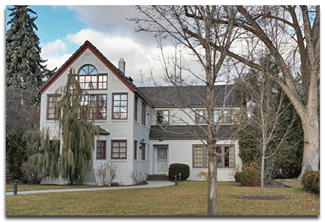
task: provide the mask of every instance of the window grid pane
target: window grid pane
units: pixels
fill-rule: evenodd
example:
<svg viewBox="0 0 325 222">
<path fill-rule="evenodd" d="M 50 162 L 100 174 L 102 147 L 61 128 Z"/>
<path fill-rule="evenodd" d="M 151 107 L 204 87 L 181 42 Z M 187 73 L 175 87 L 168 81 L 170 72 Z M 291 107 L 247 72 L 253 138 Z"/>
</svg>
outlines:
<svg viewBox="0 0 325 222">
<path fill-rule="evenodd" d="M 97 158 L 98 159 L 106 159 L 106 141 L 97 141 L 97 153 L 96 151 L 97 155 L 96 154 Z"/>
<path fill-rule="evenodd" d="M 60 96 L 48 95 L 48 104 L 47 115 L 47 119 L 51 120 L 52 119 L 54 120 L 55 118 L 56 111 L 55 113 L 56 104 L 61 100 L 61 97 Z"/>
<path fill-rule="evenodd" d="M 112 141 L 112 157 L 110 158 L 115 159 L 126 159 L 127 149 L 127 142 L 125 141 Z"/>
<path fill-rule="evenodd" d="M 92 90 L 93 89 L 107 89 L 107 74 L 98 74 L 98 72 L 96 68 L 94 66 L 90 65 L 85 65 L 79 70 L 78 75 L 78 80 L 82 89 Z"/>
<path fill-rule="evenodd" d="M 127 119 L 128 100 L 127 95 L 128 94 L 113 94 L 113 114 L 112 118 L 115 119 Z"/>
<path fill-rule="evenodd" d="M 198 146 L 193 146 L 193 167 L 198 168 L 203 168 L 204 166 L 204 148 L 203 150 L 204 146 L 202 145 L 196 145 Z"/>
</svg>

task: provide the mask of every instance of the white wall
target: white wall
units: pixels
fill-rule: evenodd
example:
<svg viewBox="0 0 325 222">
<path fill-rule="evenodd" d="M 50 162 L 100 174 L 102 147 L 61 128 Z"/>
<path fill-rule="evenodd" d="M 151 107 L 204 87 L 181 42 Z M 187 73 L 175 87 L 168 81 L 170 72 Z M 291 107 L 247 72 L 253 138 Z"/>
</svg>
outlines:
<svg viewBox="0 0 325 222">
<path fill-rule="evenodd" d="M 107 90 L 89 90 L 88 93 L 93 94 L 107 94 L 107 120 L 95 120 L 94 124 L 100 126 L 111 134 L 107 136 L 101 135 L 99 140 L 106 140 L 106 160 L 96 160 L 96 142 L 93 154 L 93 167 L 95 171 L 95 175 L 98 168 L 102 163 L 111 162 L 117 166 L 117 175 L 115 181 L 121 184 L 132 184 L 133 182 L 131 175 L 133 170 L 133 132 L 134 118 L 133 114 L 134 98 L 134 93 L 122 82 L 120 80 L 101 60 L 88 49 L 86 49 L 54 83 L 48 87 L 48 88 L 41 96 L 41 102 L 40 129 L 49 128 L 52 136 L 57 135 L 59 131 L 58 122 L 53 120 L 46 120 L 47 110 L 47 95 L 54 94 L 56 89 L 65 85 L 67 81 L 70 68 L 74 69 L 76 74 L 82 65 L 91 64 L 97 68 L 98 73 L 108 73 L 108 85 Z M 112 93 L 128 93 L 128 118 L 125 120 L 112 120 Z M 111 140 L 127 140 L 127 160 L 111 160 Z M 96 182 L 99 183 L 99 179 L 96 175 Z M 95 136 L 95 143 L 98 139 Z"/>
<path fill-rule="evenodd" d="M 193 168 L 192 146 L 198 144 L 203 144 L 198 140 L 165 140 L 161 141 L 155 140 L 151 140 L 150 145 L 150 150 L 151 156 L 153 159 L 154 151 L 154 145 L 168 145 L 168 156 L 169 164 L 176 163 L 181 163 L 189 165 L 190 169 L 190 175 L 188 180 L 203 180 L 202 178 L 198 178 L 197 175 L 201 171 L 208 172 L 208 168 Z M 231 174 L 234 168 L 218 168 L 218 175 L 217 177 L 218 181 L 235 181 Z M 238 155 L 239 151 L 238 141 L 235 141 L 235 164 L 241 169 L 242 162 Z M 231 141 L 223 140 L 219 140 L 216 144 L 231 144 Z M 150 165 L 150 174 L 154 174 L 154 166 L 153 161 Z"/>
</svg>

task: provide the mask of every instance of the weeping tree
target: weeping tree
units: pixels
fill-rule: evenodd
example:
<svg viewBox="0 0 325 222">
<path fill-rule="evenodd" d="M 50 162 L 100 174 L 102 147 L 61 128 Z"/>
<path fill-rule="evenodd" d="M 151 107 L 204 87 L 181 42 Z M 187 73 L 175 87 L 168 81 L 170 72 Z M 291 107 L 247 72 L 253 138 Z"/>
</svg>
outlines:
<svg viewBox="0 0 325 222">
<path fill-rule="evenodd" d="M 60 176 L 71 184 L 77 181 L 78 177 L 83 181 L 84 169 L 92 166 L 92 154 L 94 147 L 94 139 L 95 135 L 99 136 L 98 128 L 94 126 L 90 116 L 95 116 L 87 103 L 83 103 L 83 99 L 86 93 L 80 88 L 79 82 L 75 80 L 74 75 L 72 70 L 70 70 L 68 81 L 66 85 L 56 90 L 54 96 L 61 98 L 56 107 L 56 115 L 55 117 L 59 124 L 59 134 L 56 138 L 61 138 L 62 143 L 54 137 L 51 138 L 50 133 L 48 129 L 36 132 L 27 132 L 24 137 L 28 144 L 28 148 L 29 164 L 36 165 L 41 172 L 52 179 L 57 178 Z M 60 150 L 61 144 L 62 145 L 61 152 Z"/>
<path fill-rule="evenodd" d="M 25 173 L 24 177 L 29 183 L 32 177 L 38 177 L 39 182 L 45 176 L 49 176 L 51 179 L 58 178 L 60 173 L 59 168 L 59 164 L 60 151 L 59 149 L 60 145 L 60 141 L 54 137 L 55 138 L 50 139 L 50 134 L 49 129 L 39 131 L 29 131 L 25 132 L 23 137 L 24 141 L 27 141 L 27 151 L 28 159 L 25 165 L 23 170 Z M 35 173 L 37 175 L 31 175 Z"/>
<path fill-rule="evenodd" d="M 93 121 L 91 120 L 91 116 L 94 116 L 93 110 L 91 110 L 88 104 L 82 103 L 84 96 L 85 95 L 78 82 L 74 77 L 73 71 L 70 69 L 68 81 L 66 85 L 56 90 L 55 95 L 59 97 L 61 95 L 61 100 L 57 103 L 56 110 L 56 118 L 59 122 L 59 127 L 63 142 L 62 147 L 62 151 L 59 159 L 60 171 L 61 176 L 72 184 L 73 182 L 77 181 L 78 177 L 83 181 L 84 169 L 92 166 L 92 154 L 94 147 L 94 137 L 95 135 L 99 136 L 98 128 L 93 125 Z"/>
</svg>

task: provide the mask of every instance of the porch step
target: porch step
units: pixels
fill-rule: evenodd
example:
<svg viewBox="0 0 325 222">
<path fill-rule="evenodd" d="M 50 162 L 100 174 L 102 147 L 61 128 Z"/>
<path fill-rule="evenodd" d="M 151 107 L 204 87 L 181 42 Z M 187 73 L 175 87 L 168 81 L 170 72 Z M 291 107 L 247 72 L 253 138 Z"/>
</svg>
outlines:
<svg viewBox="0 0 325 222">
<path fill-rule="evenodd" d="M 169 180 L 168 176 L 167 176 L 164 174 L 156 174 L 152 175 L 148 175 L 147 177 L 147 180 Z"/>
</svg>

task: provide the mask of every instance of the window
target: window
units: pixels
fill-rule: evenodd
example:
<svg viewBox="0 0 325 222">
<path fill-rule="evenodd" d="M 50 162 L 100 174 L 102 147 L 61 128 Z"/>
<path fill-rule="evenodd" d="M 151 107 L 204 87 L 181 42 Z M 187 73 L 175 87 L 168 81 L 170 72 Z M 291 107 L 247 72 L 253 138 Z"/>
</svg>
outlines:
<svg viewBox="0 0 325 222">
<path fill-rule="evenodd" d="M 126 140 L 122 140 L 120 141 L 112 141 L 111 154 L 111 158 L 114 159 L 126 159 L 127 149 L 127 142 Z"/>
<path fill-rule="evenodd" d="M 97 145 L 96 158 L 99 159 L 106 159 L 106 141 L 97 141 Z"/>
<path fill-rule="evenodd" d="M 232 111 L 227 109 L 225 110 L 221 110 L 221 109 L 219 110 L 214 110 L 214 122 L 225 123 L 230 123 L 233 121 L 232 118 Z M 207 117 L 207 111 L 205 110 L 195 110 L 195 119 L 196 123 L 205 123 L 205 121 L 204 117 Z"/>
<path fill-rule="evenodd" d="M 76 75 L 76 79 L 77 79 L 79 83 L 81 88 L 84 89 L 90 90 L 93 89 L 107 89 L 107 74 L 99 74 L 97 70 L 94 66 L 90 65 L 83 65 L 79 70 L 78 75 Z"/>
<path fill-rule="evenodd" d="M 137 160 L 137 141 L 134 141 L 134 160 Z"/>
<path fill-rule="evenodd" d="M 146 159 L 146 152 L 145 148 L 146 144 L 144 142 L 141 146 L 141 159 L 144 160 Z"/>
<path fill-rule="evenodd" d="M 55 120 L 55 116 L 56 112 L 55 110 L 56 108 L 56 104 L 61 100 L 61 96 L 48 95 L 48 100 L 47 115 L 47 119 L 50 120 Z"/>
<path fill-rule="evenodd" d="M 50 150 L 55 152 L 55 155 L 60 155 L 60 140 L 51 140 L 49 141 L 50 143 Z"/>
<path fill-rule="evenodd" d="M 164 125 L 168 125 L 169 123 L 169 110 L 158 110 L 157 113 L 157 124 Z"/>
<path fill-rule="evenodd" d="M 231 168 L 235 167 L 234 150 L 234 146 L 232 145 L 218 145 L 217 148 L 217 153 L 221 154 L 225 154 L 221 156 L 217 156 L 217 167 L 220 168 Z M 208 166 L 208 151 L 205 147 L 204 145 L 193 145 L 193 167 L 196 168 L 207 168 Z"/>
<path fill-rule="evenodd" d="M 88 95 L 83 95 L 81 99 L 81 105 L 89 105 L 91 111 L 90 118 L 93 119 L 106 119 L 107 111 L 107 95 L 103 94 L 92 94 Z"/>
<path fill-rule="evenodd" d="M 142 125 L 146 125 L 146 106 L 145 102 L 142 102 Z"/>
<path fill-rule="evenodd" d="M 112 118 L 115 119 L 127 119 L 128 101 L 128 95 L 126 94 L 113 94 L 113 109 Z"/>
<path fill-rule="evenodd" d="M 196 111 L 195 115 L 195 119 L 196 123 L 204 123 L 205 121 L 204 122 L 205 111 L 203 110 L 196 110 L 195 113 Z"/>
<path fill-rule="evenodd" d="M 134 105 L 134 121 L 137 121 L 138 117 L 137 119 L 138 113 L 138 97 L 135 96 Z"/>
</svg>

